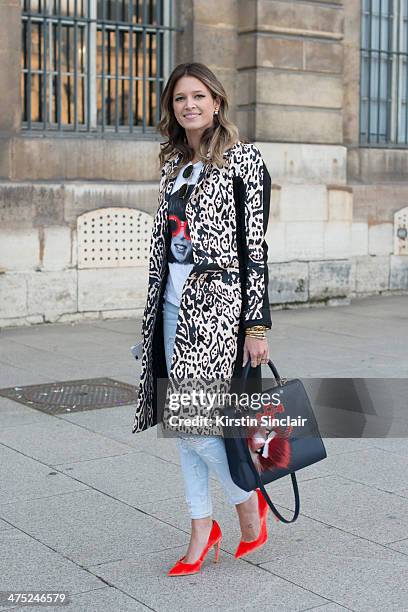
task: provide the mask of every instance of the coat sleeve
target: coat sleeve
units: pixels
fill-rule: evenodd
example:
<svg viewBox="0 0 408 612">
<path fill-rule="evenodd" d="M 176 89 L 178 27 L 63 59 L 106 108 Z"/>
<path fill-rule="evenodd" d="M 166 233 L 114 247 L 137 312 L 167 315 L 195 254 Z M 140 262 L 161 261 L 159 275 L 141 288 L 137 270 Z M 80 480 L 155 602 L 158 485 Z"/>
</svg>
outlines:
<svg viewBox="0 0 408 612">
<path fill-rule="evenodd" d="M 270 328 L 272 324 L 270 312 L 268 289 L 268 249 L 265 237 L 268 223 L 271 187 L 271 179 L 259 149 L 255 145 L 247 143 L 245 147 L 245 152 L 241 161 L 240 174 L 245 188 L 244 203 L 244 249 L 246 274 L 245 275 L 245 288 L 243 298 L 243 328 L 261 324 Z"/>
</svg>

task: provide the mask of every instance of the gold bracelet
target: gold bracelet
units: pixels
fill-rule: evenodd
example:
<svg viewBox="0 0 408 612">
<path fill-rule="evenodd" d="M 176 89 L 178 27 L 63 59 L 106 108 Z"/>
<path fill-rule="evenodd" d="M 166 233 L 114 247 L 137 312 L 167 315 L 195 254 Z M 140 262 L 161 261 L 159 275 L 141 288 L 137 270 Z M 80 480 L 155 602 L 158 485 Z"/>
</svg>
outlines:
<svg viewBox="0 0 408 612">
<path fill-rule="evenodd" d="M 266 337 L 267 336 L 263 333 L 258 332 L 256 333 L 252 333 L 250 332 L 245 334 L 246 337 L 251 337 L 265 339 Z"/>
<path fill-rule="evenodd" d="M 262 338 L 262 339 L 266 337 L 265 335 L 266 329 L 269 329 L 264 325 L 255 325 L 245 329 L 245 335 L 251 337 Z"/>
</svg>

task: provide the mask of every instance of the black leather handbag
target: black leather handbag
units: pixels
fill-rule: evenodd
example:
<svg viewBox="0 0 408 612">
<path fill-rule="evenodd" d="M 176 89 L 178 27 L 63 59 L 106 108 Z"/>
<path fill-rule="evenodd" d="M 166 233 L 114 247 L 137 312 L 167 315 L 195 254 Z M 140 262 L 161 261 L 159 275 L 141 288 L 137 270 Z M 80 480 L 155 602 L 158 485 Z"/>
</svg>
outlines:
<svg viewBox="0 0 408 612">
<path fill-rule="evenodd" d="M 224 440 L 232 479 L 242 489 L 250 491 L 259 487 L 272 512 L 283 523 L 292 523 L 298 518 L 300 507 L 300 499 L 296 475 L 296 471 L 321 460 L 327 457 L 326 452 L 312 407 L 303 384 L 299 379 L 288 380 L 281 378 L 273 362 L 269 359 L 268 364 L 274 376 L 275 386 L 261 392 L 268 407 L 262 414 L 269 414 L 267 428 L 275 434 L 278 429 L 285 439 L 286 457 L 286 467 L 273 466 L 265 467 L 255 463 L 253 458 L 255 454 L 249 445 L 248 430 L 246 426 L 224 425 Z M 273 504 L 264 485 L 290 474 L 295 498 L 295 510 L 292 519 L 284 518 Z M 249 358 L 243 370 L 240 392 L 246 392 L 248 375 L 251 364 Z M 230 405 L 223 412 L 231 418 L 242 416 L 237 408 Z M 290 424 L 285 427 L 273 427 L 272 415 L 279 419 L 279 423 L 286 422 Z M 264 451 L 264 447 L 258 450 L 258 456 Z M 252 409 L 251 416 L 255 415 Z"/>
</svg>

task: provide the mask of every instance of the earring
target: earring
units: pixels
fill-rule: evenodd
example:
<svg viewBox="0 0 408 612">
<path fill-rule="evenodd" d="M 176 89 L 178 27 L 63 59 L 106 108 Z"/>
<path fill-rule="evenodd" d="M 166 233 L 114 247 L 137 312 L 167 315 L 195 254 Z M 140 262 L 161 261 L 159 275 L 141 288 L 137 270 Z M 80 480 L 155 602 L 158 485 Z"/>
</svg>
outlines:
<svg viewBox="0 0 408 612">
<path fill-rule="evenodd" d="M 214 115 L 218 115 L 218 110 L 217 108 L 214 112 Z"/>
</svg>

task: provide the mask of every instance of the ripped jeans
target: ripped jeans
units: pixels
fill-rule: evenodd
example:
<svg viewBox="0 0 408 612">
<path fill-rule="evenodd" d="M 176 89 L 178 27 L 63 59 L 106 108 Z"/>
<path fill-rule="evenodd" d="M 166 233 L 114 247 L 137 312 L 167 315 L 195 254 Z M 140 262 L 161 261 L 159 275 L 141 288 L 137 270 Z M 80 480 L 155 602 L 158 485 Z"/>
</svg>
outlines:
<svg viewBox="0 0 408 612">
<path fill-rule="evenodd" d="M 180 434 L 176 439 L 179 450 L 180 460 L 185 488 L 186 500 L 192 519 L 204 518 L 212 515 L 212 503 L 209 488 L 209 470 L 213 471 L 223 488 L 229 503 L 234 505 L 242 503 L 248 500 L 253 494 L 238 487 L 233 481 L 231 477 L 223 438 L 219 436 Z M 163 327 L 166 363 L 169 372 L 173 353 L 179 307 L 165 300 L 163 308 Z"/>
</svg>

